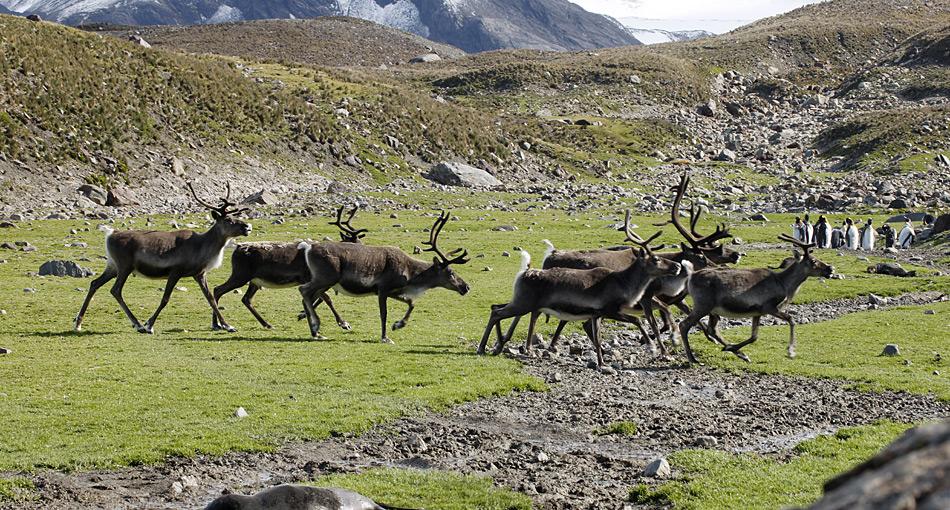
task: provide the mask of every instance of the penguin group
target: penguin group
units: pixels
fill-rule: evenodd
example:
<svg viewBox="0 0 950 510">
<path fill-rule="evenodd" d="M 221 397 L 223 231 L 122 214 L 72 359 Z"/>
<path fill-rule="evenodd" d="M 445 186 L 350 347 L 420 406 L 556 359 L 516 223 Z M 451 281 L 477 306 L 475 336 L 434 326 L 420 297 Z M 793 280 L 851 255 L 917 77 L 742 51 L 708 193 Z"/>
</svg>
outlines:
<svg viewBox="0 0 950 510">
<path fill-rule="evenodd" d="M 879 229 L 874 228 L 873 219 L 868 218 L 863 226 L 859 227 L 852 218 L 846 218 L 841 226 L 832 227 L 824 215 L 819 216 L 817 221 L 813 226 L 807 213 L 802 217 L 796 217 L 792 229 L 792 238 L 809 244 L 814 243 L 818 248 L 827 249 L 842 249 L 868 251 L 873 251 L 880 235 L 884 238 L 885 248 L 909 249 L 916 239 L 916 232 L 911 221 L 907 219 L 903 228 L 898 232 L 887 223 Z"/>
</svg>

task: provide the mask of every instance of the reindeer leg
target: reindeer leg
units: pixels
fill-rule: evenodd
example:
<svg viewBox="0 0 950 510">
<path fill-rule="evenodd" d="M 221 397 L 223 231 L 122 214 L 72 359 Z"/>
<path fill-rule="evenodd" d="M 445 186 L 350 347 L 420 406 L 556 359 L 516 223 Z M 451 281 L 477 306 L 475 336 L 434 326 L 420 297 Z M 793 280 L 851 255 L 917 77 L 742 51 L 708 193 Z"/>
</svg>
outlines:
<svg viewBox="0 0 950 510">
<path fill-rule="evenodd" d="M 308 283 L 303 285 L 298 289 L 301 295 L 306 317 L 309 325 L 312 337 L 316 339 L 321 339 L 326 338 L 319 334 L 321 322 L 314 308 L 314 297 L 326 292 L 327 289 L 314 288 L 312 283 Z"/>
<path fill-rule="evenodd" d="M 548 350 L 556 352 L 556 345 L 564 328 L 569 322 L 565 320 L 560 320 L 552 337 L 549 345 Z"/>
<path fill-rule="evenodd" d="M 670 356 L 662 340 L 658 325 L 653 314 L 652 298 L 642 298 L 641 303 L 643 308 L 644 316 L 650 326 L 654 336 L 655 340 L 659 347 L 660 352 L 663 357 Z"/>
<path fill-rule="evenodd" d="M 260 324 L 260 325 L 266 329 L 272 329 L 272 325 L 265 320 L 253 306 L 252 300 L 261 287 L 251 282 L 245 294 L 242 298 L 242 302 L 245 306 Z"/>
<path fill-rule="evenodd" d="M 534 342 L 534 338 L 536 324 L 540 314 L 539 312 L 532 312 L 529 319 L 528 334 L 525 344 L 525 352 L 529 354 L 532 350 L 532 346 Z"/>
<path fill-rule="evenodd" d="M 206 277 L 206 273 L 201 273 L 193 277 L 198 284 L 212 309 L 213 313 L 217 316 L 220 327 L 226 331 L 232 333 L 237 331 L 235 328 L 227 324 L 219 308 L 216 300 L 209 288 Z"/>
<path fill-rule="evenodd" d="M 590 330 L 588 333 L 590 336 L 595 348 L 598 368 L 602 368 L 604 364 L 603 352 L 600 338 L 601 322 L 601 317 L 596 317 L 585 323 L 585 327 L 590 323 Z"/>
<path fill-rule="evenodd" d="M 522 317 L 523 316 L 515 316 L 512 320 L 507 332 L 503 337 L 504 343 L 506 343 L 511 340 L 512 336 L 518 325 Z M 500 328 L 498 333 L 500 336 Z M 498 340 L 501 341 L 501 336 Z"/>
<path fill-rule="evenodd" d="M 731 352 L 741 359 L 746 362 L 751 362 L 748 356 L 741 352 L 742 348 L 756 341 L 758 337 L 761 317 L 756 316 L 752 320 L 752 329 L 750 338 L 740 343 L 723 347 L 723 351 Z"/>
<path fill-rule="evenodd" d="M 351 327 L 349 323 L 343 319 L 341 315 L 338 312 L 333 304 L 329 294 L 328 293 L 324 293 L 320 295 L 319 301 L 321 300 L 326 303 L 328 307 L 333 315 L 335 320 L 340 328 L 346 331 L 350 331 Z M 314 309 L 319 305 L 319 302 L 314 302 Z"/>
<path fill-rule="evenodd" d="M 673 347 L 679 344 L 675 329 L 673 325 L 672 315 L 669 307 L 662 303 L 658 303 L 657 307 L 660 313 L 664 323 L 662 330 L 665 330 L 669 332 L 670 342 Z"/>
<path fill-rule="evenodd" d="M 500 325 L 499 311 L 505 308 L 507 305 L 498 306 L 492 305 L 489 320 L 482 338 L 477 348 L 476 353 L 479 355 L 484 355 L 486 351 L 486 347 L 488 339 L 493 329 L 498 329 L 498 333 L 500 336 Z M 500 351 L 497 346 L 503 345 L 502 340 L 505 340 L 503 338 L 499 337 L 496 343 L 496 350 Z"/>
<path fill-rule="evenodd" d="M 795 330 L 795 323 L 791 315 L 786 312 L 779 310 L 777 310 L 770 314 L 775 317 L 784 320 L 789 324 L 790 330 L 790 339 L 787 350 L 788 357 L 794 359 L 796 355 L 795 345 L 796 341 Z"/>
<path fill-rule="evenodd" d="M 726 346 L 730 344 L 722 337 L 718 329 L 718 325 L 722 317 L 714 314 L 709 314 L 708 325 L 704 332 L 709 340 L 722 346 Z M 699 324 L 701 327 L 701 322 Z"/>
<path fill-rule="evenodd" d="M 75 331 L 81 331 L 82 321 L 94 295 L 103 285 L 117 276 L 117 272 L 114 266 L 109 265 L 105 269 L 102 274 L 91 282 L 90 287 L 79 312 L 76 317 L 74 323 L 74 327 Z"/>
<path fill-rule="evenodd" d="M 387 337 L 387 301 L 388 297 L 385 292 L 381 291 L 378 296 L 380 318 L 381 322 L 381 343 L 394 344 L 392 340 Z"/>
<path fill-rule="evenodd" d="M 680 336 L 682 340 L 689 364 L 699 364 L 689 345 L 688 336 L 689 330 L 698 323 L 707 313 L 695 308 L 694 308 L 688 316 L 680 322 L 679 327 Z"/>
<path fill-rule="evenodd" d="M 163 295 L 157 308 L 153 314 L 146 322 L 144 326 L 145 333 L 150 334 L 154 333 L 153 327 L 160 313 L 167 305 L 170 299 L 171 295 L 180 279 L 180 276 L 176 274 L 170 274 L 167 280 Z"/>
<path fill-rule="evenodd" d="M 222 297 L 226 294 L 249 283 L 248 280 L 238 277 L 233 272 L 228 280 L 224 283 L 214 288 L 213 295 L 216 303 L 219 303 Z M 250 297 L 260 288 L 252 283 L 249 286 L 248 291 L 242 299 L 245 305 L 262 324 L 267 324 L 259 316 L 250 304 Z M 212 331 L 223 329 L 216 314 L 212 312 Z"/>
<path fill-rule="evenodd" d="M 117 301 L 124 312 L 131 322 L 134 329 L 141 333 L 147 333 L 148 331 L 141 324 L 126 304 L 122 295 L 122 290 L 131 272 L 130 270 L 120 270 L 116 276 L 116 280 L 111 289 L 111 293 Z"/>
<path fill-rule="evenodd" d="M 408 305 L 407 310 L 403 318 L 393 324 L 392 328 L 394 332 L 395 331 L 404 328 L 407 324 L 410 317 L 414 309 L 414 303 L 409 300 L 401 298 L 394 298 Z"/>
</svg>

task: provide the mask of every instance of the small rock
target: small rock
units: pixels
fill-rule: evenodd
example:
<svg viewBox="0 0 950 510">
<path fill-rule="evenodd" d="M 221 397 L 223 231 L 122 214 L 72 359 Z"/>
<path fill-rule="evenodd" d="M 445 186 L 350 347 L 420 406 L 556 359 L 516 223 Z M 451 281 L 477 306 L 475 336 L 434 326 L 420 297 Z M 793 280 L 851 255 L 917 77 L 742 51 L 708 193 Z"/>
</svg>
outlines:
<svg viewBox="0 0 950 510">
<path fill-rule="evenodd" d="M 888 299 L 884 297 L 878 296 L 872 293 L 873 294 L 869 294 L 868 299 L 869 304 L 880 306 L 886 306 L 888 303 Z"/>
<path fill-rule="evenodd" d="M 519 229 L 515 226 L 511 225 L 500 225 L 493 228 L 492 227 L 492 231 L 503 232 L 509 232 L 516 231 Z"/>
<path fill-rule="evenodd" d="M 666 479 L 672 475 L 671 468 L 668 462 L 663 456 L 650 462 L 643 470 L 642 475 L 645 477 L 651 478 Z"/>
<path fill-rule="evenodd" d="M 422 437 L 417 434 L 413 434 L 408 438 L 407 442 L 407 446 L 415 453 L 422 453 L 427 452 L 429 448 L 427 444 Z"/>
<path fill-rule="evenodd" d="M 899 348 L 897 344 L 886 344 L 881 354 L 883 356 L 899 356 L 900 354 Z"/>
<path fill-rule="evenodd" d="M 536 457 L 537 462 L 541 463 L 545 463 L 549 461 L 550 460 L 548 455 L 547 454 L 543 452 L 539 452 Z"/>
<path fill-rule="evenodd" d="M 183 486 L 182 486 L 181 482 L 177 481 L 176 481 L 171 484 L 170 492 L 171 492 L 173 496 L 178 496 L 182 494 L 184 490 Z"/>
<path fill-rule="evenodd" d="M 240 407 L 236 409 L 234 413 L 234 417 L 241 419 L 245 418 L 249 416 L 248 412 L 242 407 Z"/>
<path fill-rule="evenodd" d="M 931 309 L 927 309 L 929 310 L 925 310 L 924 313 L 926 315 L 934 315 L 936 314 L 935 310 Z"/>
<path fill-rule="evenodd" d="M 718 445 L 718 441 L 715 437 L 709 436 L 701 436 L 695 439 L 694 444 L 698 447 L 707 449 L 716 447 Z"/>
<path fill-rule="evenodd" d="M 617 374 L 617 370 L 609 366 L 605 366 L 600 369 L 601 373 L 605 375 L 615 375 Z"/>
<path fill-rule="evenodd" d="M 39 275 L 42 276 L 85 278 L 93 275 L 92 271 L 86 268 L 81 267 L 76 263 L 72 261 L 53 260 L 45 262 L 39 269 Z"/>
<path fill-rule="evenodd" d="M 277 204 L 279 200 L 274 194 L 267 190 L 261 190 L 248 196 L 242 200 L 242 204 L 265 205 L 272 205 Z"/>
<path fill-rule="evenodd" d="M 771 221 L 762 213 L 758 213 L 753 215 L 748 218 L 749 221 L 756 221 L 767 222 Z"/>
</svg>

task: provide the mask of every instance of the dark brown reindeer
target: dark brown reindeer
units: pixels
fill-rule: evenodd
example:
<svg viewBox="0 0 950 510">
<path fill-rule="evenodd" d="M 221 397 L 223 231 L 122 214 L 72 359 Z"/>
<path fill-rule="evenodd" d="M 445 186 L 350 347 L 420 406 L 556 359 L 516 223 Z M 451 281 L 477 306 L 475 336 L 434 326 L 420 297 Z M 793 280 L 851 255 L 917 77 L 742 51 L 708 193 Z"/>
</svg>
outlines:
<svg viewBox="0 0 950 510">
<path fill-rule="evenodd" d="M 311 281 L 310 272 L 305 259 L 304 250 L 299 248 L 299 242 L 262 242 L 260 243 L 241 243 L 232 254 L 231 263 L 232 271 L 228 280 L 214 289 L 214 297 L 218 301 L 227 293 L 247 285 L 248 287 L 242 299 L 243 304 L 265 329 L 273 328 L 253 306 L 252 301 L 257 292 L 263 288 L 282 288 L 297 287 Z M 344 207 L 340 206 L 336 213 L 336 221 L 329 223 L 339 228 L 342 242 L 357 243 L 366 235 L 367 229 L 356 229 L 350 224 L 357 211 L 356 207 L 351 209 L 346 220 L 342 219 Z M 328 294 L 323 294 L 317 299 L 326 302 L 338 325 L 345 330 L 350 330 L 350 325 L 340 316 Z M 217 330 L 222 328 L 214 314 L 212 320 L 212 329 Z"/>
<path fill-rule="evenodd" d="M 357 296 L 374 295 L 378 296 L 381 325 L 381 342 L 392 343 L 387 334 L 387 300 L 394 299 L 405 303 L 409 306 L 403 318 L 392 325 L 394 331 L 405 327 L 414 309 L 414 303 L 427 291 L 434 288 L 442 288 L 466 295 L 470 287 L 450 266 L 468 263 L 467 252 L 460 248 L 446 255 L 437 246 L 438 238 L 449 217 L 444 211 L 433 224 L 425 251 L 434 252 L 435 256 L 431 263 L 415 259 L 396 247 L 369 246 L 350 243 L 301 243 L 300 247 L 306 251 L 306 261 L 310 270 L 311 280 L 299 288 L 303 302 L 312 336 L 318 339 L 321 322 L 315 311 L 314 298 L 334 288 L 346 294 Z"/>
<path fill-rule="evenodd" d="M 488 339 L 493 329 L 498 330 L 498 324 L 501 320 L 530 314 L 528 336 L 528 349 L 538 317 L 543 313 L 551 315 L 566 321 L 590 321 L 587 329 L 596 350 L 598 365 L 603 366 L 603 356 L 599 335 L 599 323 L 601 318 L 629 321 L 629 314 L 641 299 L 648 286 L 655 278 L 679 274 L 682 268 L 679 264 L 659 257 L 652 253 L 647 244 L 660 234 L 649 239 L 636 253 L 627 267 L 617 271 L 602 267 L 587 269 L 558 268 L 535 270 L 530 269 L 530 255 L 522 250 L 522 266 L 515 280 L 513 298 L 508 304 L 492 307 L 489 320 L 477 350 L 478 354 L 484 354 Z M 494 353 L 498 354 L 507 338 L 500 338 Z"/>
<path fill-rule="evenodd" d="M 790 340 L 788 346 L 788 357 L 795 358 L 795 324 L 792 317 L 785 310 L 807 278 L 811 276 L 827 278 L 833 276 L 834 268 L 814 258 L 810 251 L 816 245 L 803 243 L 783 234 L 778 238 L 802 249 L 804 253 L 796 256 L 795 262 L 781 271 L 776 272 L 768 269 L 711 268 L 695 272 L 691 277 L 688 286 L 693 302 L 693 308 L 689 315 L 680 323 L 679 328 L 689 362 L 698 363 L 688 343 L 688 331 L 704 317 L 710 316 L 708 329 L 724 347 L 724 351 L 732 352 L 741 359 L 749 361 L 748 357 L 741 352 L 742 348 L 756 341 L 761 317 L 767 314 L 786 321 L 790 328 Z M 715 328 L 722 316 L 734 318 L 752 317 L 752 331 L 749 339 L 734 345 L 727 344 Z"/>
<path fill-rule="evenodd" d="M 211 212 L 214 224 L 205 234 L 187 230 L 169 232 L 161 231 L 109 231 L 106 236 L 107 265 L 102 274 L 91 282 L 89 291 L 75 320 L 75 330 L 80 331 L 83 318 L 95 292 L 108 281 L 115 279 L 111 292 L 137 332 L 153 334 L 153 327 L 160 313 L 167 304 L 180 278 L 193 277 L 200 287 L 221 327 L 233 331 L 226 323 L 207 284 L 206 273 L 221 266 L 226 246 L 232 238 L 250 235 L 251 225 L 234 217 L 248 209 L 233 209 L 237 205 L 230 201 L 230 184 L 228 184 L 226 197 L 221 199 L 218 206 L 211 205 L 199 198 L 189 182 L 188 187 L 196 202 Z M 134 272 L 147 278 L 167 280 L 163 296 L 157 309 L 143 326 L 123 300 L 122 291 L 128 278 Z"/>
</svg>

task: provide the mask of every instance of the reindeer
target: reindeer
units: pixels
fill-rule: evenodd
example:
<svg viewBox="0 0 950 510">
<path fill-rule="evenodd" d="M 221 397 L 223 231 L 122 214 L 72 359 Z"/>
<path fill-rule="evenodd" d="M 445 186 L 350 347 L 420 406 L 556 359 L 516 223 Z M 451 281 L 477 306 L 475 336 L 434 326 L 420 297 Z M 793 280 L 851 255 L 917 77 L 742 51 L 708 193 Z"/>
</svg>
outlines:
<svg viewBox="0 0 950 510">
<path fill-rule="evenodd" d="M 242 299 L 243 304 L 265 329 L 273 328 L 252 305 L 252 299 L 261 288 L 282 288 L 297 287 L 311 281 L 310 272 L 305 260 L 304 251 L 298 247 L 299 242 L 282 243 L 264 242 L 262 243 L 241 243 L 234 252 L 231 259 L 232 272 L 228 280 L 215 288 L 213 293 L 216 300 L 220 301 L 222 295 L 247 284 L 248 288 Z M 366 235 L 367 229 L 356 229 L 350 224 L 358 209 L 355 207 L 350 211 L 347 220 L 342 219 L 344 206 L 337 208 L 336 221 L 329 223 L 339 229 L 342 242 L 357 243 Z M 335 308 L 329 295 L 324 293 L 317 299 L 326 302 L 338 325 L 347 332 L 351 327 L 340 315 Z M 212 319 L 212 329 L 217 330 L 222 328 L 213 314 Z"/>
<path fill-rule="evenodd" d="M 709 316 L 709 330 L 723 346 L 723 351 L 731 352 L 745 361 L 751 361 L 740 349 L 756 341 L 761 317 L 765 315 L 770 315 L 786 321 L 790 328 L 790 339 L 787 350 L 789 358 L 795 358 L 795 324 L 792 317 L 785 310 L 807 278 L 811 276 L 827 278 L 833 276 L 834 268 L 812 257 L 811 249 L 815 247 L 815 243 L 805 244 L 785 234 L 778 238 L 802 249 L 803 255 L 796 254 L 795 261 L 780 272 L 764 269 L 710 268 L 695 272 L 689 280 L 688 289 L 694 304 L 693 310 L 679 325 L 680 334 L 690 363 L 698 363 L 688 342 L 688 331 L 704 317 Z M 752 331 L 749 339 L 734 345 L 727 344 L 718 333 L 716 326 L 721 316 L 737 318 L 752 317 Z"/>
<path fill-rule="evenodd" d="M 514 284 L 514 295 L 511 301 L 505 305 L 493 306 L 487 326 L 477 350 L 477 354 L 484 354 L 488 338 L 501 320 L 530 314 L 528 336 L 530 345 L 537 319 L 542 313 L 554 316 L 564 321 L 590 321 L 586 327 L 597 353 L 598 365 L 603 366 L 603 355 L 599 337 L 599 319 L 604 317 L 629 322 L 629 316 L 649 285 L 655 278 L 679 274 L 682 269 L 680 264 L 659 257 L 650 250 L 648 243 L 658 237 L 658 233 L 652 237 L 635 253 L 627 267 L 617 270 L 601 267 L 586 269 L 561 268 L 530 270 L 530 255 L 522 250 L 522 265 Z M 494 354 L 500 352 L 508 338 L 500 338 Z"/>
<path fill-rule="evenodd" d="M 346 294 L 357 296 L 374 295 L 378 297 L 381 324 L 381 343 L 394 343 L 387 337 L 387 302 L 390 298 L 407 304 L 408 308 L 403 318 L 393 324 L 393 332 L 406 326 L 415 306 L 415 302 L 427 291 L 438 287 L 454 291 L 464 296 L 470 290 L 468 285 L 451 267 L 469 262 L 467 251 L 460 248 L 446 255 L 437 247 L 438 237 L 450 217 L 443 211 L 430 230 L 429 241 L 422 243 L 428 246 L 424 251 L 436 253 L 431 263 L 414 259 L 396 247 L 368 246 L 350 243 L 301 243 L 300 248 L 305 251 L 305 259 L 310 271 L 311 280 L 299 288 L 301 294 L 312 336 L 319 339 L 320 320 L 315 311 L 314 298 L 334 288 Z"/>
<path fill-rule="evenodd" d="M 226 197 L 221 199 L 218 206 L 211 205 L 198 197 L 190 182 L 188 187 L 197 203 L 210 211 L 215 224 L 206 232 L 201 234 L 191 230 L 183 230 L 171 232 L 157 231 L 108 231 L 106 235 L 107 266 L 100 276 L 91 282 L 89 290 L 75 321 L 75 330 L 80 332 L 83 318 L 95 292 L 108 281 L 115 279 L 111 292 L 137 332 L 152 334 L 154 325 L 160 313 L 167 304 L 179 280 L 186 277 L 193 277 L 203 292 L 220 326 L 229 331 L 235 331 L 225 321 L 207 284 L 206 273 L 221 266 L 225 249 L 232 238 L 250 235 L 252 226 L 234 217 L 249 209 L 233 209 L 237 205 L 230 201 L 230 184 L 228 184 Z M 144 325 L 139 322 L 123 299 L 122 290 L 128 278 L 134 272 L 147 278 L 167 280 L 163 296 L 157 309 Z"/>
</svg>

